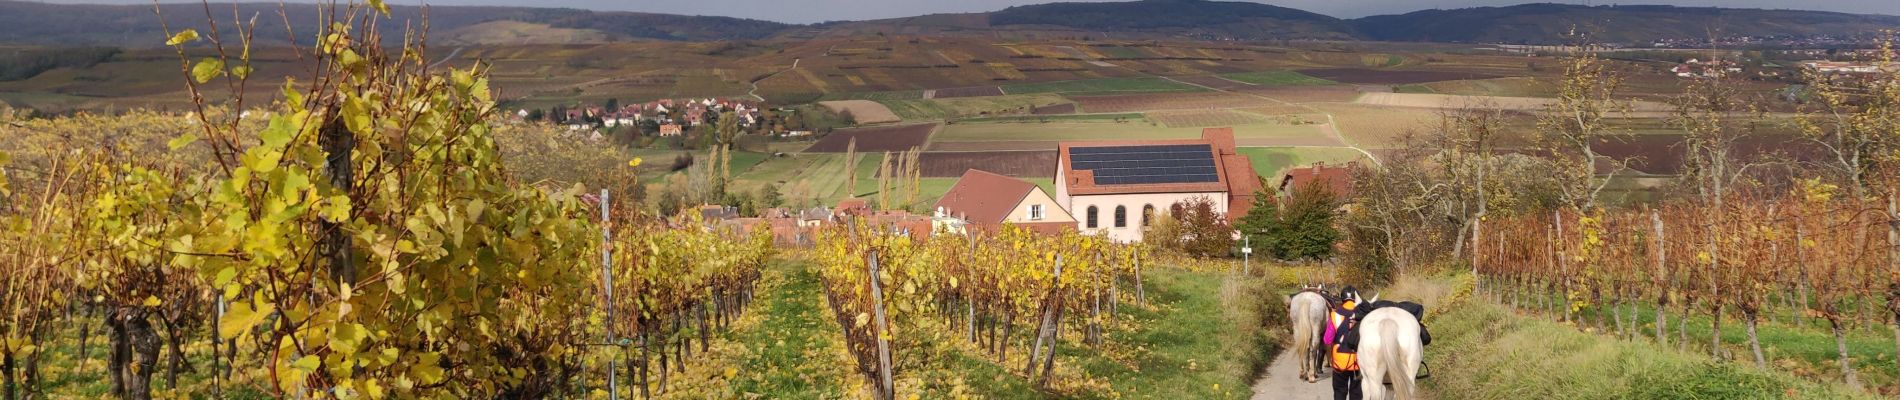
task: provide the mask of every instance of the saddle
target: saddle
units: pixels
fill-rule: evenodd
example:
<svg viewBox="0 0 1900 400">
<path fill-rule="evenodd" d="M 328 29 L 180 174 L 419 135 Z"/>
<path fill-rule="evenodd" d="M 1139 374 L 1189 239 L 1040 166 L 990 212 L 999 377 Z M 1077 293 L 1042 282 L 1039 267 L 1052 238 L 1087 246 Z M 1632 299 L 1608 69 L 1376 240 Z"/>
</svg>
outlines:
<svg viewBox="0 0 1900 400">
<path fill-rule="evenodd" d="M 1422 345 L 1429 345 L 1431 341 L 1429 333 L 1423 322 L 1424 305 L 1408 301 L 1396 302 L 1381 300 L 1362 305 L 1356 306 L 1350 327 L 1343 332 L 1338 342 L 1342 350 L 1356 350 L 1359 338 L 1356 331 L 1365 317 L 1373 311 L 1381 308 L 1394 307 L 1407 311 L 1420 320 L 1420 339 Z"/>
</svg>

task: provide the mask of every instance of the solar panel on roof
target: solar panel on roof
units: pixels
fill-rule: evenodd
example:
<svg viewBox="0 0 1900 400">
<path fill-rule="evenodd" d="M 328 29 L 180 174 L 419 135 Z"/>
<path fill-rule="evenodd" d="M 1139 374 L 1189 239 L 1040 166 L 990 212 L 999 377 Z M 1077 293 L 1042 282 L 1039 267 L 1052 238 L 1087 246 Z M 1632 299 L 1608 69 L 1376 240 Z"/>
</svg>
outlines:
<svg viewBox="0 0 1900 400">
<path fill-rule="evenodd" d="M 1200 183 L 1219 182 L 1220 178 L 1211 146 L 1204 144 L 1076 147 L 1070 148 L 1070 164 L 1073 169 L 1092 171 L 1096 184 L 1102 185 L 1186 183 Z"/>
</svg>

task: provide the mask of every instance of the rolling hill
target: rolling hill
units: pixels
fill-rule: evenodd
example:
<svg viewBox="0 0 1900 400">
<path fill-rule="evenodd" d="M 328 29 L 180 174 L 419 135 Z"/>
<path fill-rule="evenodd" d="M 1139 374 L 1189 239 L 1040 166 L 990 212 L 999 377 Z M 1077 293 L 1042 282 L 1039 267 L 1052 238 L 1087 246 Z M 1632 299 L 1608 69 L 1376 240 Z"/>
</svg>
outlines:
<svg viewBox="0 0 1900 400">
<path fill-rule="evenodd" d="M 503 33 L 488 35 L 460 29 L 498 21 L 512 21 L 524 24 L 486 24 L 510 32 L 557 32 L 553 34 L 525 35 L 558 38 L 601 38 L 617 40 L 714 40 L 759 39 L 778 33 L 791 25 L 773 22 L 725 17 L 686 16 L 627 12 L 605 12 L 574 9 L 512 7 L 433 6 L 426 9 L 431 32 L 478 39 L 492 37 L 505 43 L 519 43 L 524 35 Z M 161 45 L 165 36 L 151 5 L 68 5 L 6 0 L 0 0 L 0 43 L 34 45 L 152 47 Z M 234 15 L 257 20 L 257 40 L 268 45 L 288 42 L 278 4 L 264 3 L 212 4 L 211 9 L 221 28 L 230 31 Z M 189 27 L 208 32 L 204 23 L 205 9 L 201 4 L 168 3 L 159 7 L 173 30 Z M 290 16 L 300 42 L 310 43 L 318 5 L 289 2 L 283 6 Z M 424 8 L 392 5 L 392 27 L 419 20 Z"/>
<path fill-rule="evenodd" d="M 788 32 L 788 37 L 849 36 L 872 34 L 1007 36 L 1080 36 L 1126 38 L 1280 39 L 1321 39 L 1346 40 L 1358 38 L 1351 25 L 1337 18 L 1295 9 L 1250 2 L 1192 0 L 1140 0 L 1128 2 L 1068 2 L 1018 6 L 988 13 L 942 14 L 890 19 L 822 24 Z"/>
<path fill-rule="evenodd" d="M 635 40 L 707 41 L 720 40 L 802 39 L 875 35 L 995 37 L 999 38 L 1222 39 L 1305 39 L 1455 42 L 1562 43 L 1572 26 L 1591 33 L 1598 42 L 1637 43 L 1655 40 L 1704 38 L 1713 30 L 1725 36 L 1810 36 L 1824 34 L 1860 34 L 1900 28 L 1900 17 L 1810 11 L 1644 6 L 1594 6 L 1543 4 L 1422 11 L 1347 20 L 1300 10 L 1251 2 L 1195 0 L 1140 0 L 1124 2 L 1070 2 L 1017 6 L 987 13 L 939 14 L 900 18 L 798 25 L 740 18 L 522 7 L 434 6 L 427 9 L 432 31 L 454 44 L 592 43 Z M 63 5 L 11 0 L 0 0 L 0 45 L 155 47 L 163 35 L 150 5 Z M 259 3 L 215 4 L 211 8 L 226 26 L 234 14 L 258 19 L 260 38 L 266 45 L 286 42 L 277 4 Z M 165 4 L 160 8 L 174 27 L 202 25 L 203 8 L 197 4 Z M 311 23 L 298 23 L 296 16 L 314 15 L 317 5 L 289 4 L 299 40 L 307 40 Z M 397 24 L 420 19 L 422 7 L 393 7 Z"/>
<path fill-rule="evenodd" d="M 1458 42 L 1492 42 L 1546 44 L 1564 42 L 1571 27 L 1591 35 L 1593 41 L 1615 43 L 1639 43 L 1662 39 L 1684 39 L 1707 38 L 1712 30 L 1721 36 L 1808 36 L 1832 34 L 1862 34 L 1900 27 L 1900 17 L 1811 11 L 1659 6 L 1589 6 L 1541 3 L 1511 6 L 1421 11 L 1396 15 L 1373 16 L 1350 21 L 1366 39 L 1391 41 Z"/>
</svg>

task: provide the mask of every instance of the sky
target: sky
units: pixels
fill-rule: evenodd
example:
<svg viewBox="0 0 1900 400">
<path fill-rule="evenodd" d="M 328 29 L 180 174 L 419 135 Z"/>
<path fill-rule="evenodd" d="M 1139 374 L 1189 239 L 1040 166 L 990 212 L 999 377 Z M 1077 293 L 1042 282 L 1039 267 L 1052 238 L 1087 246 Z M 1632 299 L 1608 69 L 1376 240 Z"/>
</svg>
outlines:
<svg viewBox="0 0 1900 400">
<path fill-rule="evenodd" d="M 600 10 L 649 12 L 674 14 L 727 16 L 803 24 L 834 20 L 857 20 L 902 17 L 927 14 L 994 11 L 1011 6 L 1059 1 L 1097 1 L 1093 0 L 544 0 L 533 2 L 514 0 L 429 0 L 428 5 L 493 5 L 579 8 Z M 1612 1 L 1531 0 L 1268 0 L 1259 2 L 1309 11 L 1341 18 L 1354 18 L 1372 15 L 1396 14 L 1426 9 L 1510 5 L 1531 2 L 1553 2 L 1604 5 L 1620 3 Z M 1646 0 L 1622 4 L 1662 4 L 1684 6 L 1709 6 L 1739 8 L 1791 8 L 1873 14 L 1900 15 L 1900 0 Z M 55 3 L 113 3 L 150 4 L 148 0 L 40 0 Z M 390 4 L 412 5 L 423 4 L 421 0 L 388 0 Z M 276 0 L 239 0 L 273 2 Z"/>
</svg>

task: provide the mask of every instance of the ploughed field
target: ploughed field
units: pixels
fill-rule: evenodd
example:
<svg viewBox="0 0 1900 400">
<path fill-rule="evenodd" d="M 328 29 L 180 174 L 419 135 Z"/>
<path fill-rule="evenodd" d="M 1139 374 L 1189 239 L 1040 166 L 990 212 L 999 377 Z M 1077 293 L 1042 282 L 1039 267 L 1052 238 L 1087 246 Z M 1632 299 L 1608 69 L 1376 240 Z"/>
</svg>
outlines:
<svg viewBox="0 0 1900 400">
<path fill-rule="evenodd" d="M 1348 84 L 1412 84 L 1445 81 L 1495 78 L 1498 76 L 1467 72 L 1353 68 L 1323 68 L 1319 69 L 1306 69 L 1298 70 L 1299 73 L 1317 78 Z"/>
<path fill-rule="evenodd" d="M 811 153 L 846 153 L 855 139 L 855 149 L 859 152 L 901 152 L 924 146 L 933 132 L 937 130 L 938 124 L 916 124 L 910 125 L 841 129 L 833 132 L 803 151 Z"/>
<path fill-rule="evenodd" d="M 921 174 L 925 177 L 953 178 L 962 176 L 968 169 L 977 169 L 1008 176 L 1022 178 L 1046 178 L 1053 177 L 1058 155 L 1053 151 L 979 151 L 977 152 L 927 152 L 920 155 Z"/>
</svg>

